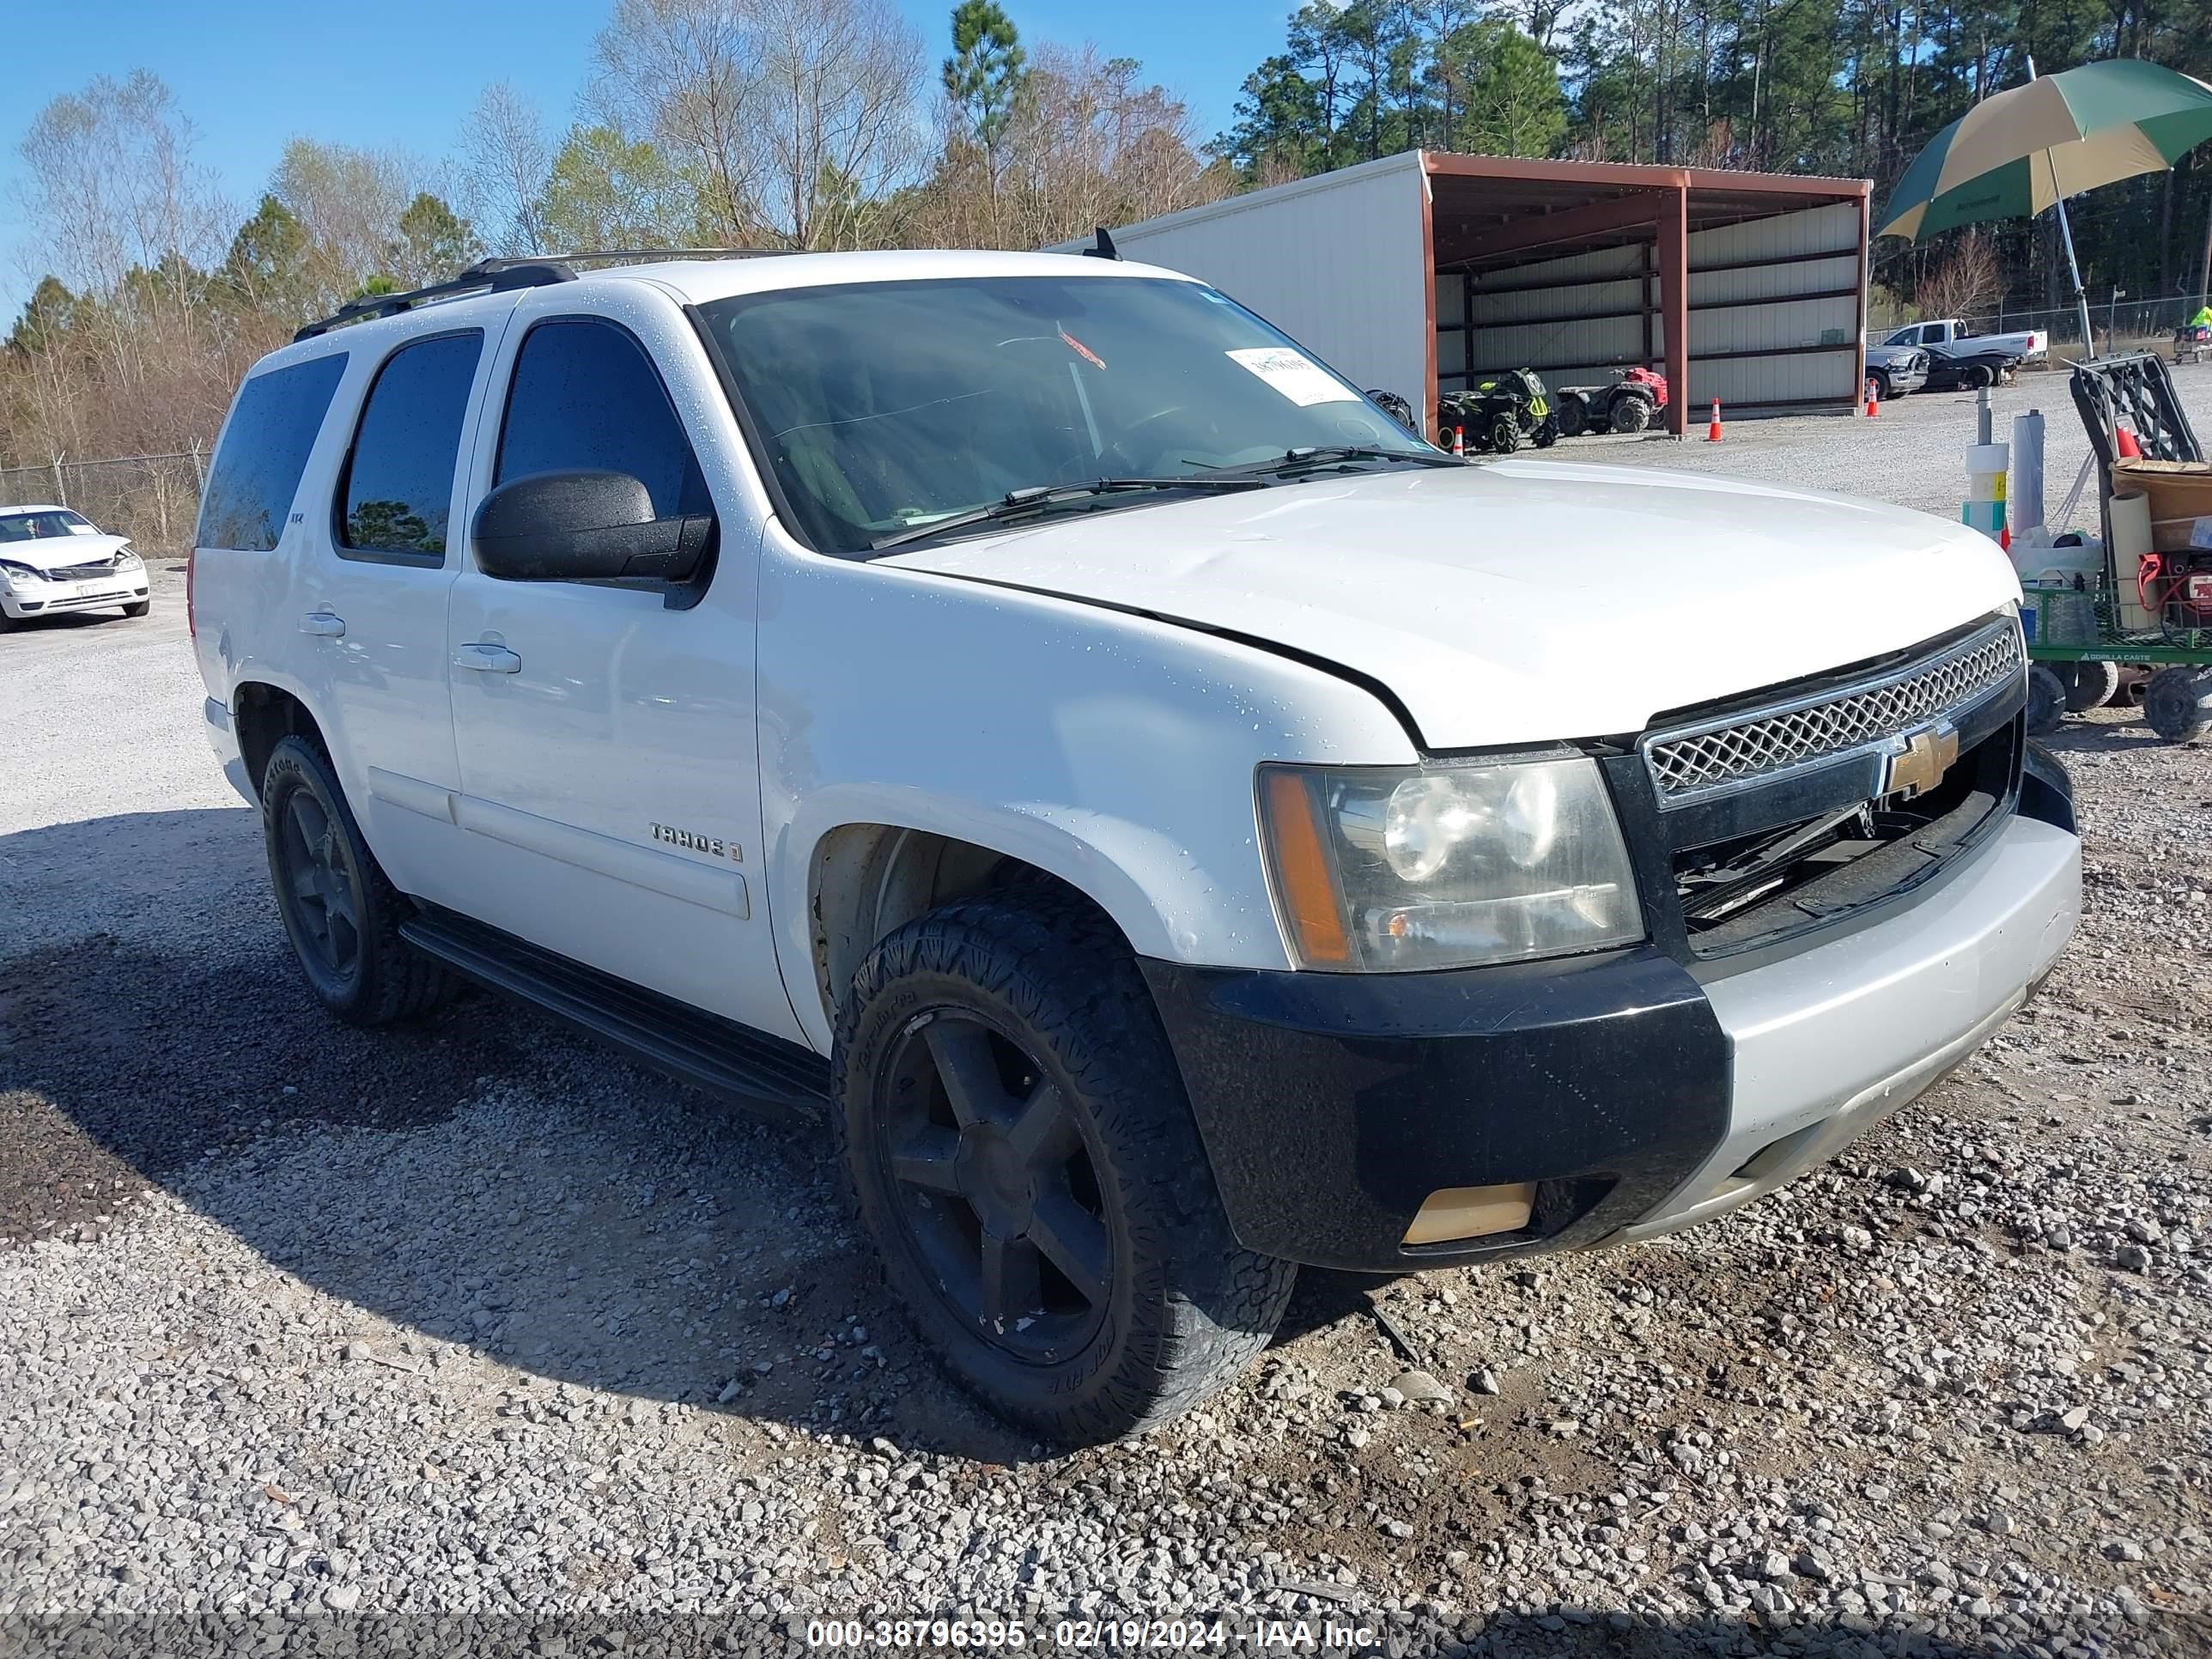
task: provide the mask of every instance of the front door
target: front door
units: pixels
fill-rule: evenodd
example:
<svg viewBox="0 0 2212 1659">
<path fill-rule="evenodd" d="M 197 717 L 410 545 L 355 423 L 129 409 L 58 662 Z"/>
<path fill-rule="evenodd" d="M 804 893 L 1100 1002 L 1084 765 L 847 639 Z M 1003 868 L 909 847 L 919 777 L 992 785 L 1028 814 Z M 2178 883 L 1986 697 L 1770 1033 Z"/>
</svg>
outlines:
<svg viewBox="0 0 2212 1659">
<path fill-rule="evenodd" d="M 775 1035 L 799 1036 L 775 958 L 762 873 L 754 690 L 754 609 L 759 528 L 726 477 L 714 489 L 699 461 L 702 437 L 680 416 L 655 361 L 675 362 L 699 385 L 711 371 L 674 303 L 635 289 L 580 305 L 553 290 L 526 297 L 508 329 L 477 456 L 479 493 L 530 473 L 582 469 L 619 471 L 644 482 L 661 517 L 716 511 L 719 538 L 706 575 L 694 585 L 505 580 L 484 575 L 468 549 L 452 592 L 448 631 L 471 914 L 562 955 Z"/>
</svg>

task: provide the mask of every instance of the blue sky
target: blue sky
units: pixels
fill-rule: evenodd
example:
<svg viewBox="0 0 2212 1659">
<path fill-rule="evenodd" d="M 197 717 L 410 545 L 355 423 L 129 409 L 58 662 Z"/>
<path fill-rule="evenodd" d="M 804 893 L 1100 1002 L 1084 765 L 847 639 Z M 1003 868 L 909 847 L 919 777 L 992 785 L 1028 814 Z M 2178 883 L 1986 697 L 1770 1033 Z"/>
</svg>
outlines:
<svg viewBox="0 0 2212 1659">
<path fill-rule="evenodd" d="M 534 97 L 553 124 L 566 125 L 584 79 L 591 40 L 611 9 L 611 0 L 370 0 L 356 7 L 274 0 L 76 0 L 11 9 L 5 94 L 0 96 L 0 331 L 28 292 L 17 263 L 25 233 L 14 189 L 21 172 L 15 149 L 32 115 L 50 99 L 105 73 L 118 78 L 142 66 L 164 77 L 198 129 L 198 159 L 215 170 L 229 195 L 249 209 L 288 138 L 296 136 L 372 147 L 394 143 L 432 157 L 451 149 L 460 118 L 484 84 L 504 78 Z M 1108 54 L 1138 58 L 1152 76 L 1184 96 L 1203 137 L 1226 125 L 1239 82 L 1264 55 L 1279 49 L 1291 0 L 1003 0 L 1025 39 L 1093 43 Z M 953 0 L 897 0 L 941 58 Z"/>
</svg>

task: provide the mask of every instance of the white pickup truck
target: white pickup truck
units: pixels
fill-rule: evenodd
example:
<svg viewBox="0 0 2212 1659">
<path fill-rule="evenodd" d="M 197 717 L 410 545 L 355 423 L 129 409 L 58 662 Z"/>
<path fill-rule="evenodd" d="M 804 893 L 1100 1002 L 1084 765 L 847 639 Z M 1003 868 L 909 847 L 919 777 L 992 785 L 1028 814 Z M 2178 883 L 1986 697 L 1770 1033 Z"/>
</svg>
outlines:
<svg viewBox="0 0 2212 1659">
<path fill-rule="evenodd" d="M 2042 330 L 1991 335 L 1975 333 L 1962 319 L 1950 319 L 1917 323 L 1894 331 L 1881 343 L 1891 346 L 1916 346 L 1926 351 L 1930 361 L 1926 390 L 1977 389 L 1996 384 L 2014 371 L 2024 362 L 2041 362 L 2048 356 L 2048 335 Z"/>
<path fill-rule="evenodd" d="M 1727 1212 L 1819 1164 L 1956 1065 L 2032 994 L 2075 927 L 2081 866 L 2066 774 L 2025 737 L 2017 584 L 1988 539 L 1928 515 L 1796 489 L 1599 465 L 1456 462 L 1218 291 L 1168 271 L 1075 256 L 913 252 L 694 259 L 592 270 L 586 259 L 492 262 L 435 289 L 362 301 L 251 370 L 220 437 L 197 532 L 188 600 L 215 753 L 263 822 L 276 904 L 312 994 L 350 1022 L 429 1016 L 458 975 L 544 1006 L 694 1085 L 823 1124 L 896 1292 L 951 1372 L 1000 1411 L 1063 1442 L 1125 1434 L 1203 1399 L 1265 1346 L 1301 1263 L 1390 1273 L 1642 1239 Z"/>
</svg>

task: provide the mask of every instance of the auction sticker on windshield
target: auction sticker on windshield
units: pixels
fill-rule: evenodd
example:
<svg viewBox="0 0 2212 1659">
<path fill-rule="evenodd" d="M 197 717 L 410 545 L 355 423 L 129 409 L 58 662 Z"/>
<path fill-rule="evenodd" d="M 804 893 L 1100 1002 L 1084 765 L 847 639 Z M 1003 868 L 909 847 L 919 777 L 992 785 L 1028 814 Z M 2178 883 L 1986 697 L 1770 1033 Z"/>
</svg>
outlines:
<svg viewBox="0 0 2212 1659">
<path fill-rule="evenodd" d="M 1295 349 L 1278 346 L 1231 349 L 1225 354 L 1290 400 L 1303 406 L 1335 401 L 1359 401 L 1358 394 Z"/>
</svg>

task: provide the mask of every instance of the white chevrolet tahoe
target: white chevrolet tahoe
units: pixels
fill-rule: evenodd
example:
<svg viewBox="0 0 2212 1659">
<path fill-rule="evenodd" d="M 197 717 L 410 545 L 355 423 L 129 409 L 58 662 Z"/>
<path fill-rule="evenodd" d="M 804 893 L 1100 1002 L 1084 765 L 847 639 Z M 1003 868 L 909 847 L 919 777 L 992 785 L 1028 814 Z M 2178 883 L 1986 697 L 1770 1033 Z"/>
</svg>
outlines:
<svg viewBox="0 0 2212 1659">
<path fill-rule="evenodd" d="M 424 1013 L 458 975 L 540 1005 L 701 1088 L 823 1121 L 895 1291 L 950 1370 L 999 1411 L 1068 1443 L 1124 1434 L 1202 1399 L 1267 1343 L 1299 1263 L 1386 1273 L 1642 1239 L 1729 1211 L 1822 1161 L 1957 1064 L 2032 994 L 2075 926 L 2080 855 L 2065 773 L 2026 738 L 2015 580 L 1989 540 L 1923 514 L 1808 491 L 1603 465 L 1454 462 L 1224 295 L 1169 271 L 1082 257 L 925 252 L 485 264 L 436 289 L 358 302 L 253 368 L 224 426 L 197 532 L 190 603 L 214 749 L 263 822 L 278 910 L 315 996 L 363 1024 Z"/>
</svg>

